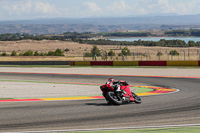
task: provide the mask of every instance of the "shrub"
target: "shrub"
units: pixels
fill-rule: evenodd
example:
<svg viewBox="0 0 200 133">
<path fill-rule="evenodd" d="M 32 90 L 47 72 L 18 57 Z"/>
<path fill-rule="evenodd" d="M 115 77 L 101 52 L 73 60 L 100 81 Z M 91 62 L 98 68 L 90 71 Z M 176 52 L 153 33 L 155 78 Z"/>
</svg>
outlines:
<svg viewBox="0 0 200 133">
<path fill-rule="evenodd" d="M 111 49 L 108 53 L 108 56 L 115 56 L 115 54 Z"/>
<path fill-rule="evenodd" d="M 179 55 L 179 53 L 175 50 L 171 50 L 169 54 L 170 55 Z"/>
<path fill-rule="evenodd" d="M 63 51 L 68 52 L 70 50 L 67 48 Z"/>
<path fill-rule="evenodd" d="M 47 54 L 47 56 L 54 56 L 54 52 L 53 51 L 49 51 Z"/>
<path fill-rule="evenodd" d="M 34 56 L 38 56 L 41 55 L 37 52 L 39 51 L 35 51 Z"/>
<path fill-rule="evenodd" d="M 163 53 L 159 51 L 157 54 L 157 56 L 162 56 L 163 54 Z"/>
<path fill-rule="evenodd" d="M 11 54 L 11 56 L 17 56 L 17 54 L 15 50 L 13 50 Z"/>
<path fill-rule="evenodd" d="M 130 49 L 129 51 L 128 47 L 126 47 L 122 49 L 121 54 L 117 55 L 119 56 L 123 56 L 121 55 L 127 56 L 131 56 Z"/>
<path fill-rule="evenodd" d="M 119 52 L 118 56 L 122 56 L 124 54 L 120 53 Z"/>
<path fill-rule="evenodd" d="M 86 57 L 93 57 L 92 53 L 87 52 L 83 55 Z"/>
<path fill-rule="evenodd" d="M 7 54 L 8 53 L 4 52 L 3 51 L 2 56 L 7 56 Z"/>
<path fill-rule="evenodd" d="M 24 56 L 33 56 L 33 51 L 31 50 L 29 50 L 22 55 Z"/>
<path fill-rule="evenodd" d="M 54 53 L 54 56 L 64 56 L 64 53 L 60 50 L 62 49 L 58 49 L 58 47 Z"/>
<path fill-rule="evenodd" d="M 96 54 L 96 56 L 101 56 L 101 53 L 98 47 L 97 46 L 93 46 L 93 49 L 92 47 L 91 51 L 93 58 Z"/>
<path fill-rule="evenodd" d="M 19 55 L 19 56 L 23 56 L 24 54 L 22 51 Z"/>
</svg>

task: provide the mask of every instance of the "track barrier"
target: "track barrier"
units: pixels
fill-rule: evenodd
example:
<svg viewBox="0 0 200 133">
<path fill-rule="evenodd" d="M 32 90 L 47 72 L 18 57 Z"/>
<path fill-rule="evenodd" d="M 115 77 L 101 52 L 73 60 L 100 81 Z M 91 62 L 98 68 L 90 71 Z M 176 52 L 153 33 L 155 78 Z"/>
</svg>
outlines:
<svg viewBox="0 0 200 133">
<path fill-rule="evenodd" d="M 71 64 L 71 66 L 200 66 L 200 61 L 73 61 L 69 64 Z"/>
<path fill-rule="evenodd" d="M 79 66 L 200 66 L 200 61 L 0 61 L 0 65 L 62 65 Z"/>
</svg>

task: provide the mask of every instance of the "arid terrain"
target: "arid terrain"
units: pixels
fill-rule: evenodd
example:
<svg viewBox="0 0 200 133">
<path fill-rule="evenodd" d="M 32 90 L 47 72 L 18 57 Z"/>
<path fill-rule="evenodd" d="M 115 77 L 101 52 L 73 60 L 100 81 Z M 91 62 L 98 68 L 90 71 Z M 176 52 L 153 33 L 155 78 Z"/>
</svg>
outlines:
<svg viewBox="0 0 200 133">
<path fill-rule="evenodd" d="M 37 41 L 33 40 L 23 40 L 21 41 L 0 41 L 0 53 L 1 55 L 4 51 L 5 52 L 9 55 L 4 57 L 0 55 L 0 61 L 37 61 L 48 60 L 59 61 L 57 60 L 64 61 L 70 61 L 74 60 L 75 61 L 92 60 L 92 58 L 89 58 L 83 57 L 84 53 L 89 52 L 90 52 L 93 47 L 93 45 L 75 43 L 75 42 L 66 41 L 48 40 Z M 125 57 L 125 60 L 184 60 L 184 52 L 185 54 L 185 60 L 199 60 L 200 48 L 194 47 L 188 48 L 166 47 L 154 47 L 134 46 L 127 46 L 130 51 L 135 54 L 135 56 Z M 14 49 L 18 54 L 28 51 L 28 50 L 37 51 L 40 53 L 42 52 L 44 53 L 50 51 L 54 51 L 58 48 L 64 51 L 67 47 L 69 50 L 68 52 L 64 52 L 65 56 L 63 57 L 56 57 L 44 56 L 46 57 L 38 56 L 40 57 L 19 56 L 13 57 L 9 56 Z M 118 60 L 118 61 L 122 60 L 122 57 L 117 56 L 125 46 L 107 45 L 98 45 L 98 47 L 104 54 L 106 50 L 107 51 L 112 50 L 116 53 L 116 57 L 109 57 L 108 60 Z M 178 56 L 170 56 L 169 53 L 172 50 L 176 50 L 178 51 L 180 55 Z M 161 57 L 157 56 L 158 51 L 162 52 L 163 54 Z M 98 60 L 104 60 L 104 58 L 98 57 Z"/>
</svg>

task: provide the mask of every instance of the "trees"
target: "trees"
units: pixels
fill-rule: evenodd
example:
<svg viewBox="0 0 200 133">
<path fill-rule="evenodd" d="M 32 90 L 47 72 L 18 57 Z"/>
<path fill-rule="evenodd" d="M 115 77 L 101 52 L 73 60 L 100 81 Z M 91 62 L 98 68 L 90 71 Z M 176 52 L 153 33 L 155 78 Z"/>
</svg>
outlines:
<svg viewBox="0 0 200 133">
<path fill-rule="evenodd" d="M 115 56 L 115 54 L 111 49 L 108 53 L 108 56 Z"/>
<path fill-rule="evenodd" d="M 7 56 L 7 54 L 8 53 L 4 52 L 3 51 L 2 56 Z"/>
<path fill-rule="evenodd" d="M 169 54 L 170 55 L 175 55 L 173 56 L 178 55 L 179 55 L 179 52 L 176 50 L 171 50 Z"/>
<path fill-rule="evenodd" d="M 121 52 L 124 56 L 131 56 L 130 49 L 129 51 L 128 47 L 124 47 Z"/>
<path fill-rule="evenodd" d="M 101 56 L 101 52 L 97 46 L 93 46 L 93 49 L 92 47 L 91 51 L 93 58 L 96 54 L 96 56 Z"/>
<path fill-rule="evenodd" d="M 39 51 L 35 51 L 34 56 L 38 56 L 41 55 L 37 52 Z"/>
<path fill-rule="evenodd" d="M 22 55 L 24 56 L 33 56 L 33 51 L 31 50 L 29 50 Z"/>
<path fill-rule="evenodd" d="M 15 50 L 13 50 L 11 54 L 11 56 L 17 56 L 17 54 Z"/>
<path fill-rule="evenodd" d="M 54 51 L 54 56 L 64 56 L 64 54 L 62 50 L 57 48 L 55 52 Z"/>
<path fill-rule="evenodd" d="M 163 53 L 159 51 L 157 54 L 157 56 L 162 56 L 163 54 Z"/>
</svg>

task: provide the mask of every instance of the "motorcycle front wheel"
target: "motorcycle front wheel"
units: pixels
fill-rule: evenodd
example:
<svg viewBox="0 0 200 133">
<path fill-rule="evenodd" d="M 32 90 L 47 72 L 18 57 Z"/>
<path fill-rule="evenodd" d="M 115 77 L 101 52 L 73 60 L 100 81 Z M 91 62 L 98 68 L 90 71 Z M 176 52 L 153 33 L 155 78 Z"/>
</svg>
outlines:
<svg viewBox="0 0 200 133">
<path fill-rule="evenodd" d="M 133 96 L 134 100 L 134 102 L 138 104 L 142 103 L 142 101 L 140 97 L 138 96 L 133 92 L 131 92 Z"/>
<path fill-rule="evenodd" d="M 107 100 L 110 100 L 108 101 L 114 105 L 121 105 L 123 103 L 121 98 L 117 96 L 114 92 L 110 91 L 108 92 L 107 92 L 106 96 Z"/>
</svg>

